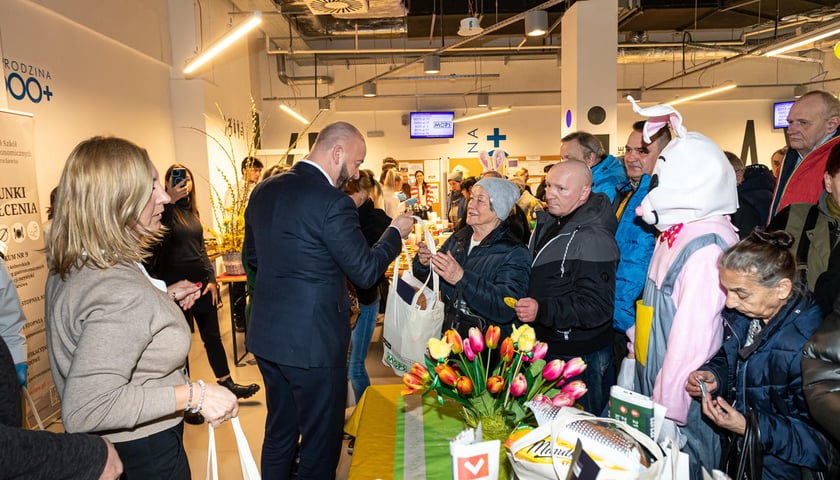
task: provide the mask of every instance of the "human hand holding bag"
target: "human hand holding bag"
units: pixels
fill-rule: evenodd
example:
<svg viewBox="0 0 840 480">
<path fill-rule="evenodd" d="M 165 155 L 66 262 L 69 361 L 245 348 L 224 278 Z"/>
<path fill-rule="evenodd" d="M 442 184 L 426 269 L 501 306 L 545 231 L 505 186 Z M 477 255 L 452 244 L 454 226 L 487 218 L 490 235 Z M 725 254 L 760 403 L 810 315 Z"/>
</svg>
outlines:
<svg viewBox="0 0 840 480">
<path fill-rule="evenodd" d="M 246 437 L 243 431 L 238 417 L 233 417 L 230 422 L 233 428 L 240 460 L 241 467 L 244 480 L 260 480 L 261 476 L 252 454 Z M 207 467 L 205 480 L 218 480 L 218 466 L 214 434 L 215 428 L 209 425 L 208 438 L 208 444 Z"/>
</svg>

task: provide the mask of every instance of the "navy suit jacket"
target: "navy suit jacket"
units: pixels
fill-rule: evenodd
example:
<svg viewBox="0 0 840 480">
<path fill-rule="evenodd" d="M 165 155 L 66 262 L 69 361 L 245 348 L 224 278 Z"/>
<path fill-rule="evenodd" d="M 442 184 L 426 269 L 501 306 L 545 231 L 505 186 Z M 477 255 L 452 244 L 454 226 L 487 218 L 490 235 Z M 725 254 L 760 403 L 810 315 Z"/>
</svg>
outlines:
<svg viewBox="0 0 840 480">
<path fill-rule="evenodd" d="M 257 185 L 251 195 L 245 215 L 245 251 L 247 260 L 256 270 L 256 280 L 251 302 L 251 318 L 247 343 L 248 349 L 256 355 L 279 364 L 304 368 L 345 366 L 350 336 L 349 316 L 350 304 L 345 278 L 362 287 L 373 286 L 402 248 L 400 233 L 396 228 L 387 228 L 377 243 L 370 247 L 361 230 L 355 205 L 348 195 L 332 186 L 324 174 L 313 165 L 299 162 L 283 175 L 271 177 Z"/>
</svg>

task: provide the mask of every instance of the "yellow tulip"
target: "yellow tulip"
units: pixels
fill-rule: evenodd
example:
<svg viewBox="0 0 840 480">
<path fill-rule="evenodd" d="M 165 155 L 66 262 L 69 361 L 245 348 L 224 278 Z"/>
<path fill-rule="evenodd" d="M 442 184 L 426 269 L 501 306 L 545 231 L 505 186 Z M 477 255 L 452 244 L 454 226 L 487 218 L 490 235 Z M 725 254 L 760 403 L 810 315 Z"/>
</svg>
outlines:
<svg viewBox="0 0 840 480">
<path fill-rule="evenodd" d="M 536 342 L 536 337 L 534 329 L 530 325 L 524 324 L 519 327 L 520 328 L 515 329 L 511 335 L 511 338 L 517 345 L 518 350 L 522 352 L 528 352 L 532 350 Z"/>
<path fill-rule="evenodd" d="M 433 359 L 438 360 L 444 359 L 448 357 L 451 351 L 452 346 L 444 340 L 436 338 L 432 338 L 428 340 L 427 345 L 430 355 Z"/>
</svg>

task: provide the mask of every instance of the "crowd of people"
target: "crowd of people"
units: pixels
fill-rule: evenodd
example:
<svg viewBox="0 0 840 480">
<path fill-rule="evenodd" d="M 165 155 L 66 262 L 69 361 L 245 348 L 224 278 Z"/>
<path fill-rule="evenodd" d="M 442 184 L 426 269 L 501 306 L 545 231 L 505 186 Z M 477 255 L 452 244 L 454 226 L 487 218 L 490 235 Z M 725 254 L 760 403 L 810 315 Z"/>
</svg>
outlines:
<svg viewBox="0 0 840 480">
<path fill-rule="evenodd" d="M 261 471 L 266 478 L 333 478 L 339 460 L 348 380 L 358 401 L 370 383 L 364 364 L 387 282 L 384 273 L 413 227 L 412 215 L 424 216 L 438 202 L 453 233 L 434 251 L 421 242 L 412 263 L 414 275 L 424 282 L 432 270 L 439 275 L 445 308 L 444 331 L 497 326 L 508 332 L 518 323 L 532 324 L 550 359 L 583 358 L 588 368 L 580 375 L 588 390 L 578 405 L 592 414 L 603 414 L 615 383 L 632 389 L 667 407 L 663 431 L 690 455 L 691 475 L 736 463 L 748 431 L 758 431 L 764 478 L 813 478 L 832 474 L 840 438 L 834 418 L 839 413 L 840 257 L 837 247 L 840 230 L 840 101 L 828 92 L 813 91 L 797 99 L 789 113 L 790 148 L 774 153 L 773 169 L 745 163 L 700 134 L 686 130 L 677 114 L 669 124 L 643 119 L 631 127 L 621 159 L 607 154 L 597 136 L 578 131 L 562 138 L 561 162 L 548 167 L 534 195 L 526 168 L 507 178 L 494 167 L 473 178 L 458 170 L 448 175 L 449 195 L 439 200 L 419 169 L 410 179 L 391 157 L 384 160 L 381 174 L 359 168 L 367 155 L 364 137 L 353 125 L 339 121 L 322 129 L 308 156 L 291 167 L 273 165 L 260 179 L 262 164 L 249 156 L 241 170 L 248 189 L 243 257 L 249 273 L 251 299 L 246 340 L 264 380 L 267 413 Z M 59 183 L 47 245 L 50 267 L 45 300 L 50 363 L 61 403 L 66 436 L 22 431 L 19 405 L 0 415 L 0 439 L 55 448 L 44 465 L 69 477 L 190 478 L 183 444 L 183 417 L 216 425 L 238 415 L 237 399 L 251 396 L 261 387 L 234 383 L 218 331 L 216 278 L 204 246 L 190 170 L 180 164 L 169 167 L 161 181 L 145 150 L 123 139 L 98 137 L 81 142 L 69 156 Z M 2 268 L 0 389 L 13 390 L 27 381 L 20 334 L 23 320 L 11 280 Z M 198 326 L 216 382 L 192 381 L 185 366 L 193 321 Z M 13 455 L 0 459 L 3 471 L 22 472 Z M 354 329 L 350 324 L 351 290 L 361 311 Z M 85 452 L 86 461 L 65 468 L 70 452 Z"/>
</svg>

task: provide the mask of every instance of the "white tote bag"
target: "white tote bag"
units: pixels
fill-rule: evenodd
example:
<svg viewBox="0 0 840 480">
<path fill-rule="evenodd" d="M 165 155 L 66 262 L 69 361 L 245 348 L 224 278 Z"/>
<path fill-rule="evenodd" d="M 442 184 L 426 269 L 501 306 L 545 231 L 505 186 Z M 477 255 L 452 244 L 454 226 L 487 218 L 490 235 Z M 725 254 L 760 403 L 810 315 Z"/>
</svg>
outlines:
<svg viewBox="0 0 840 480">
<path fill-rule="evenodd" d="M 415 361 L 423 366 L 427 341 L 431 338 L 440 336 L 444 318 L 444 305 L 439 299 L 439 277 L 432 269 L 425 283 L 419 282 L 411 273 L 411 260 L 406 251 L 406 255 L 409 259 L 409 269 L 399 276 L 399 261 L 395 262 L 394 270 L 388 295 L 383 328 L 383 363 L 391 367 L 396 375 L 400 376 L 409 371 Z M 435 251 L 434 239 L 422 219 L 414 217 L 423 228 L 425 233 L 425 243 L 434 255 Z M 408 302 L 397 288 L 399 282 L 404 282 L 417 290 Z M 422 309 L 417 305 L 421 295 L 426 299 L 426 308 Z M 432 282 L 432 289 L 427 288 L 430 278 Z"/>
<path fill-rule="evenodd" d="M 252 454 L 246 437 L 243 431 L 238 417 L 234 417 L 230 421 L 234 431 L 243 477 L 244 480 L 260 480 L 261 476 Z M 214 427 L 209 426 L 208 437 L 208 444 L 207 467 L 205 480 L 218 480 L 218 465 L 215 442 Z"/>
</svg>

